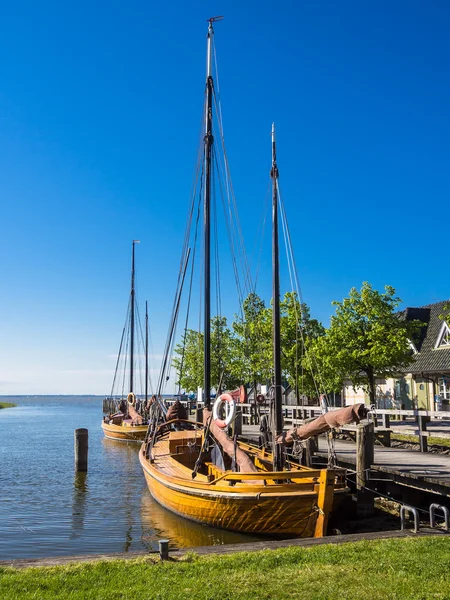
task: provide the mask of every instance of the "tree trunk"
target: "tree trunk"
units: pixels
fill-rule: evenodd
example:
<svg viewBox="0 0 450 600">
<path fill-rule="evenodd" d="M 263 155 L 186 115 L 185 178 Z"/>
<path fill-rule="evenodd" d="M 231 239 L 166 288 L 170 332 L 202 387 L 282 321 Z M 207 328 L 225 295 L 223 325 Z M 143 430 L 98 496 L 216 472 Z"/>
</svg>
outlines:
<svg viewBox="0 0 450 600">
<path fill-rule="evenodd" d="M 369 401 L 370 405 L 376 405 L 376 393 L 375 376 L 374 372 L 372 368 L 368 368 L 366 372 L 367 373 L 369 389 Z"/>
</svg>

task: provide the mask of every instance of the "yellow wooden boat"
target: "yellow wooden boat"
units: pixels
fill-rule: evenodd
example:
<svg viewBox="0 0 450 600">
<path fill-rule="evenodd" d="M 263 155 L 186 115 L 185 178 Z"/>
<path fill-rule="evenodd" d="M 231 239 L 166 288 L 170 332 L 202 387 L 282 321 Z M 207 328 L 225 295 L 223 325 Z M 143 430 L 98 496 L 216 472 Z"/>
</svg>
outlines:
<svg viewBox="0 0 450 600">
<path fill-rule="evenodd" d="M 108 401 L 113 403 L 114 413 L 104 417 L 101 426 L 106 438 L 121 441 L 143 442 L 148 428 L 148 421 L 149 407 L 153 399 L 148 399 L 149 372 L 148 367 L 148 310 L 146 302 L 145 325 L 145 370 L 144 389 L 139 397 L 134 393 L 135 387 L 135 315 L 137 311 L 135 288 L 135 246 L 138 240 L 132 240 L 132 247 L 131 286 L 130 297 L 126 322 L 130 334 L 125 337 L 125 327 L 123 332 L 113 382 L 113 388 Z M 123 391 L 125 384 L 125 379 L 128 375 L 129 379 L 128 387 L 129 392 L 125 398 L 123 394 L 114 397 L 114 387 L 119 384 Z M 118 373 L 121 357 L 124 364 L 123 380 L 119 381 Z M 124 337 L 129 343 L 129 347 L 123 348 Z M 129 361 L 126 360 L 129 354 Z"/>
<path fill-rule="evenodd" d="M 149 425 L 134 425 L 125 421 L 119 424 L 109 423 L 103 421 L 101 425 L 106 438 L 115 440 L 135 442 L 142 442 L 144 439 Z"/>
<path fill-rule="evenodd" d="M 231 393 L 219 394 L 211 407 L 211 285 L 210 210 L 212 138 L 213 82 L 212 76 L 213 22 L 222 17 L 215 17 L 209 20 L 207 43 L 207 70 L 205 114 L 204 159 L 204 180 L 201 187 L 204 193 L 203 298 L 204 314 L 203 424 L 197 424 L 178 418 L 158 425 L 156 419 L 151 427 L 147 440 L 140 449 L 139 458 L 150 493 L 157 502 L 178 515 L 199 523 L 237 532 L 281 536 L 319 537 L 325 535 L 329 516 L 348 491 L 342 471 L 330 469 L 314 469 L 300 466 L 287 458 L 283 431 L 279 288 L 278 236 L 278 171 L 276 163 L 275 132 L 272 128 L 272 176 L 273 312 L 273 394 L 269 398 L 271 405 L 269 450 L 250 445 L 228 437 L 226 430 L 235 416 L 237 400 Z M 324 415 L 318 423 L 319 433 L 331 427 Z M 302 432 L 289 432 L 293 440 L 306 439 Z M 163 370 L 159 381 L 169 379 Z M 180 302 L 179 296 L 175 303 L 174 315 Z M 169 419 L 161 410 L 160 419 Z M 220 391 L 221 379 L 214 383 Z M 307 429 L 307 436 L 316 434 Z M 164 364 L 171 364 L 165 357 Z M 172 322 L 170 332 L 175 330 Z"/>
<path fill-rule="evenodd" d="M 335 471 L 328 469 L 312 469 L 292 464 L 289 471 L 272 472 L 272 455 L 264 450 L 240 442 L 238 447 L 249 455 L 258 472 L 235 472 L 231 470 L 222 470 L 210 462 L 207 452 L 203 457 L 201 467 L 194 480 L 192 475 L 202 442 L 202 431 L 194 429 L 178 431 L 170 430 L 170 425 L 180 426 L 180 422 L 169 422 L 159 427 L 154 442 L 142 445 L 139 457 L 150 493 L 157 502 L 181 516 L 200 523 L 240 532 L 285 536 L 298 536 L 305 537 L 325 535 L 329 514 L 349 490 Z"/>
</svg>

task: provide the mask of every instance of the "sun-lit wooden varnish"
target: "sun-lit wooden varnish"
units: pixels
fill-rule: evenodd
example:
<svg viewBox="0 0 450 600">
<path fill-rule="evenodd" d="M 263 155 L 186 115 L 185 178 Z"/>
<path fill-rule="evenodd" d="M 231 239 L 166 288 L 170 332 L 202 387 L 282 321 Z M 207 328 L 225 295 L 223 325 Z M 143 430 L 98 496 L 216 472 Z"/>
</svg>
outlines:
<svg viewBox="0 0 450 600">
<path fill-rule="evenodd" d="M 284 536 L 319 537 L 325 534 L 329 515 L 332 509 L 334 495 L 348 492 L 344 485 L 335 485 L 336 473 L 329 469 L 316 470 L 292 465 L 292 470 L 278 473 L 271 471 L 271 455 L 255 447 L 240 443 L 240 447 L 251 455 L 258 469 L 257 473 L 237 473 L 230 470 L 224 471 L 208 462 L 208 456 L 204 457 L 201 469 L 194 480 L 191 475 L 200 450 L 202 432 L 188 431 L 172 431 L 164 433 L 155 442 L 150 456 L 146 456 L 146 444 L 142 445 L 139 456 L 150 492 L 155 500 L 168 509 L 181 516 L 203 524 L 240 532 Z"/>
<path fill-rule="evenodd" d="M 113 424 L 108 424 L 102 421 L 102 427 L 105 437 L 115 440 L 141 442 L 144 440 L 149 425 L 134 426 Z"/>
</svg>

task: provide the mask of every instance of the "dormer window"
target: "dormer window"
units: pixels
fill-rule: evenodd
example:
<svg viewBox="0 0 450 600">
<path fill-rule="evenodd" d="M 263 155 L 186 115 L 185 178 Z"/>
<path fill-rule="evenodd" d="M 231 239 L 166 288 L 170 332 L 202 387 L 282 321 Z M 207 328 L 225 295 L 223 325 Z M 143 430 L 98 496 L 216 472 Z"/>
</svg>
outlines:
<svg viewBox="0 0 450 600">
<path fill-rule="evenodd" d="M 413 354 L 417 354 L 418 352 L 416 347 L 414 343 L 410 340 L 408 340 L 409 344 L 409 346 Z"/>
<path fill-rule="evenodd" d="M 445 322 L 444 322 L 440 330 L 435 348 L 450 348 L 450 329 L 447 323 Z"/>
</svg>

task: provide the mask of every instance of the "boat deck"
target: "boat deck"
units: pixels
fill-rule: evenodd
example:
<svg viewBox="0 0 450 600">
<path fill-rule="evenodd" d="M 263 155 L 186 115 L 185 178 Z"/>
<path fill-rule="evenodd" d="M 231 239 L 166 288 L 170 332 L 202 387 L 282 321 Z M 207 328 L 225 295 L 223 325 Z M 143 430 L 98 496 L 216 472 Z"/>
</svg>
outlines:
<svg viewBox="0 0 450 600">
<path fill-rule="evenodd" d="M 192 470 L 199 453 L 199 442 L 201 442 L 201 433 L 193 431 L 180 431 L 178 432 L 171 432 L 159 440 L 155 445 L 153 453 L 154 463 L 157 469 L 162 473 L 168 476 L 191 480 L 192 482 Z M 198 472 L 196 477 L 197 481 L 208 482 L 208 477 Z"/>
</svg>

